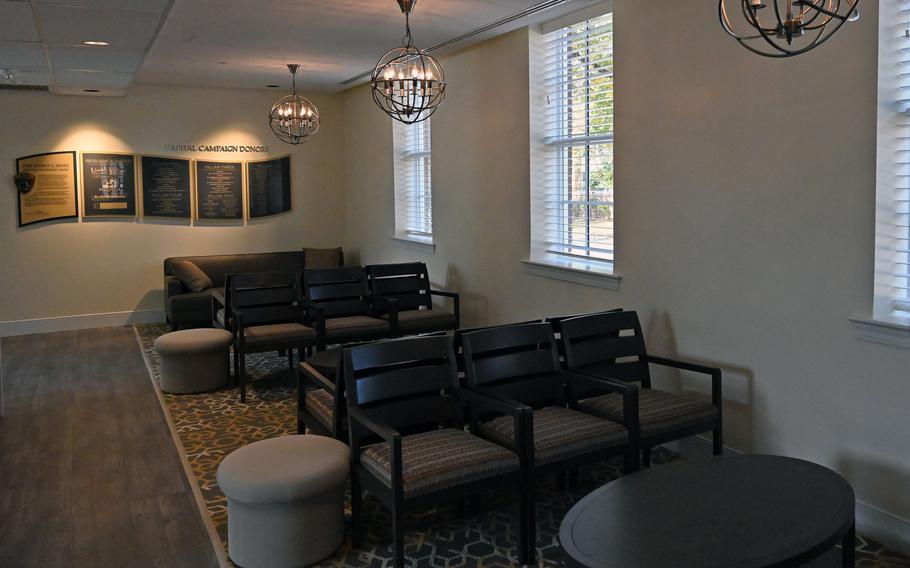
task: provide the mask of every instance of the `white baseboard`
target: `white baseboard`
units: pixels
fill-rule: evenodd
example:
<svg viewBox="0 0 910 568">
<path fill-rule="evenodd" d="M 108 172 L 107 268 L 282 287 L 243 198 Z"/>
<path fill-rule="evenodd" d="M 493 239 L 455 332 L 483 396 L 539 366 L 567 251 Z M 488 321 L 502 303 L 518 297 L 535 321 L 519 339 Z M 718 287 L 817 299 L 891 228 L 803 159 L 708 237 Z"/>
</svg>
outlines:
<svg viewBox="0 0 910 568">
<path fill-rule="evenodd" d="M 861 501 L 856 502 L 856 520 L 857 532 L 872 539 L 890 549 L 905 555 L 910 555 L 910 520 L 903 518 Z"/>
<path fill-rule="evenodd" d="M 23 335 L 104 327 L 112 327 L 128 325 L 139 323 L 157 323 L 166 321 L 165 311 L 161 309 L 147 309 L 130 311 L 94 314 L 89 314 L 0 322 L 0 337 Z"/>
<path fill-rule="evenodd" d="M 883 545 L 889 549 L 910 556 L 910 520 L 901 517 L 864 502 L 857 500 L 856 505 L 856 529 L 858 534 L 869 538 Z M 703 456 L 711 454 L 711 442 L 710 437 L 696 436 L 688 439 L 679 444 L 678 451 L 687 457 L 694 456 Z M 734 454 L 741 454 L 736 450 L 725 446 L 725 453 Z"/>
</svg>

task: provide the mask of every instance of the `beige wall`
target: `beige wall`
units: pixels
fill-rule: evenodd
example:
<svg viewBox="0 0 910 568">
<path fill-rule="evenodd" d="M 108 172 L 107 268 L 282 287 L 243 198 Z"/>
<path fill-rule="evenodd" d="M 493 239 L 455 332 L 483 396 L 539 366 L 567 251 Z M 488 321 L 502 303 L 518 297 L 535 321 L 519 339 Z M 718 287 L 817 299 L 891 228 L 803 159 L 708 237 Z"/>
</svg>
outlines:
<svg viewBox="0 0 910 568">
<path fill-rule="evenodd" d="M 162 309 L 162 260 L 168 256 L 292 250 L 304 246 L 335 246 L 344 239 L 343 150 L 343 111 L 339 97 L 314 97 L 323 117 L 323 129 L 313 141 L 296 148 L 279 142 L 267 127 L 267 111 L 279 94 L 275 93 L 153 87 L 135 87 L 126 98 L 69 97 L 29 94 L 0 94 L 0 179 L 5 190 L 0 193 L 0 288 L 0 322 L 75 315 Z M 44 224 L 17 229 L 17 198 L 11 182 L 17 157 L 54 150 L 109 151 L 191 156 L 164 150 L 167 144 L 226 144 L 269 145 L 270 154 L 191 154 L 196 158 L 244 160 L 292 154 L 293 212 L 234 226 L 189 226 L 185 223 L 123 220 Z"/>
<path fill-rule="evenodd" d="M 393 242 L 391 121 L 374 107 L 365 86 L 346 92 L 348 243 L 364 263 L 414 259 L 427 260 L 434 280 L 463 293 L 466 324 L 489 323 L 621 306 L 640 311 L 652 351 L 710 362 L 725 368 L 727 444 L 739 450 L 799 456 L 829 465 L 846 475 L 857 491 L 865 527 L 885 517 L 876 508 L 910 519 L 910 351 L 857 341 L 848 317 L 871 313 L 874 223 L 877 4 L 866 4 L 862 21 L 847 26 L 825 47 L 789 61 L 770 60 L 751 55 L 722 34 L 716 20 L 716 2 L 616 2 L 617 102 L 616 183 L 619 292 L 532 276 L 522 268 L 529 249 L 529 194 L 528 31 L 522 29 L 443 59 L 450 90 L 445 106 L 433 117 L 433 187 L 436 255 L 425 255 Z M 706 393 L 708 384 L 692 377 L 661 376 L 663 386 Z"/>
</svg>

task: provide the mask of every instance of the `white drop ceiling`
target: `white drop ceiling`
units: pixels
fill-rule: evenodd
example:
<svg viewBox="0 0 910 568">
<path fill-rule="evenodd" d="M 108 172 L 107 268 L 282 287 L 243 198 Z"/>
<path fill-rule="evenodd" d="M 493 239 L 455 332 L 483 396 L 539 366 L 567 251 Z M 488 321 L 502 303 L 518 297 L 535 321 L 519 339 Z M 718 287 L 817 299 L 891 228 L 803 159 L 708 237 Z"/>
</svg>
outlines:
<svg viewBox="0 0 910 568">
<path fill-rule="evenodd" d="M 264 90 L 269 85 L 289 86 L 287 63 L 299 63 L 298 86 L 307 92 L 336 92 L 348 87 L 342 82 L 369 70 L 382 53 L 398 44 L 404 32 L 404 18 L 394 0 L 0 0 L 0 82 L 49 85 L 53 93 L 70 94 L 124 95 L 132 84 L 145 84 Z M 439 51 L 436 55 L 533 23 L 547 20 L 594 4 L 597 0 L 419 0 L 411 22 L 416 45 L 425 49 L 544 4 L 551 7 L 471 37 Z M 108 47 L 86 47 L 84 41 L 108 41 Z"/>
</svg>

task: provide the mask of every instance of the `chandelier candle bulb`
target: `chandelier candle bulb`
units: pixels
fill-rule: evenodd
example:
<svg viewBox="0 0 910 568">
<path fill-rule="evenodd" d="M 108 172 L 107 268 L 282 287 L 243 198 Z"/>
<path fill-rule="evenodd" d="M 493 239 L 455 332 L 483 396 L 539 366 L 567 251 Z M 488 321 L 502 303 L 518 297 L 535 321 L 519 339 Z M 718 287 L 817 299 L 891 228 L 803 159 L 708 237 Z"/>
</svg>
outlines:
<svg viewBox="0 0 910 568">
<path fill-rule="evenodd" d="M 413 124 L 427 119 L 435 112 L 445 99 L 445 90 L 446 86 L 443 69 L 437 60 L 414 45 L 409 24 L 409 18 L 417 0 L 397 0 L 406 19 L 406 34 L 403 39 L 404 46 L 390 50 L 380 59 L 371 75 L 372 96 L 376 105 L 394 119 L 405 124 Z"/>
<path fill-rule="evenodd" d="M 318 110 L 314 104 L 304 97 L 298 95 L 296 88 L 296 75 L 299 65 L 289 63 L 288 68 L 292 75 L 292 94 L 284 97 L 274 104 L 270 112 L 270 126 L 272 130 L 279 139 L 289 144 L 297 145 L 305 142 L 318 132 L 320 125 L 320 120 Z"/>
<path fill-rule="evenodd" d="M 718 14 L 723 30 L 749 51 L 766 57 L 783 58 L 799 55 L 819 46 L 830 38 L 847 22 L 859 19 L 859 0 L 718 0 Z M 774 10 L 765 10 L 765 1 L 773 3 Z"/>
</svg>

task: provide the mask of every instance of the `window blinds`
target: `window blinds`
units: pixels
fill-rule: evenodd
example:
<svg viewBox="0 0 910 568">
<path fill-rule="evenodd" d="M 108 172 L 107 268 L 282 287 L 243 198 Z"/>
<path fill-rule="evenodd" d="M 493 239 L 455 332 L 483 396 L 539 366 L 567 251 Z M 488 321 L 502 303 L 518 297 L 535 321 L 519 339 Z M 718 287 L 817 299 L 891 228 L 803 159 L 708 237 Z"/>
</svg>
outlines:
<svg viewBox="0 0 910 568">
<path fill-rule="evenodd" d="M 907 316 L 910 311 L 910 31 L 910 11 L 905 3 L 901 2 L 900 16 L 883 25 L 881 33 L 886 35 L 882 44 L 883 48 L 892 52 L 887 56 L 891 63 L 882 67 L 882 72 L 892 76 L 883 78 L 881 85 L 889 90 L 882 94 L 893 102 L 891 124 L 884 128 L 886 136 L 892 140 L 879 140 L 887 143 L 889 158 L 893 166 L 891 179 L 879 180 L 877 239 L 878 245 L 877 264 L 878 280 L 890 293 L 890 304 L 885 311 L 893 314 Z M 887 9 L 884 2 L 882 9 Z"/>
<path fill-rule="evenodd" d="M 430 119 L 409 126 L 393 120 L 394 135 L 396 212 L 396 229 L 399 234 L 421 237 L 431 237 L 433 232 L 432 215 L 431 170 L 431 140 Z"/>
<path fill-rule="evenodd" d="M 614 253 L 613 152 L 614 81 L 613 76 L 613 14 L 609 13 L 547 34 L 543 38 L 543 72 L 546 96 L 546 107 L 543 131 L 547 154 L 543 170 L 546 201 L 543 208 L 547 252 L 572 259 L 612 262 Z"/>
</svg>

